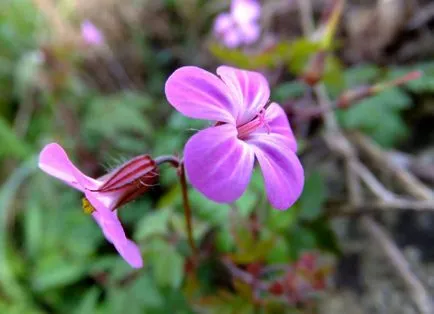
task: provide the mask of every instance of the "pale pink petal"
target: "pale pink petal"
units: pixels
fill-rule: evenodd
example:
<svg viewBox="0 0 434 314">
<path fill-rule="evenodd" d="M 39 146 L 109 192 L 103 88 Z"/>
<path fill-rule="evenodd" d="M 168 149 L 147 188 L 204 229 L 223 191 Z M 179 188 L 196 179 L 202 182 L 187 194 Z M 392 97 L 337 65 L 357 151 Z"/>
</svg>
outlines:
<svg viewBox="0 0 434 314">
<path fill-rule="evenodd" d="M 39 168 L 51 176 L 55 177 L 76 189 L 84 192 L 85 188 L 96 189 L 101 183 L 85 175 L 73 165 L 63 148 L 58 143 L 51 143 L 44 147 L 39 156 Z"/>
<path fill-rule="evenodd" d="M 143 261 L 140 250 L 136 244 L 127 238 L 120 222 L 117 216 L 117 211 L 112 212 L 105 207 L 93 194 L 94 193 L 86 193 L 86 197 L 96 210 L 91 214 L 102 230 L 104 235 L 109 242 L 113 244 L 116 249 L 126 262 L 135 268 L 141 268 L 143 265 Z"/>
<path fill-rule="evenodd" d="M 281 106 L 276 103 L 272 103 L 267 108 L 265 112 L 265 118 L 266 124 L 260 128 L 256 129 L 248 138 L 253 138 L 259 134 L 263 134 L 270 135 L 285 143 L 285 147 L 288 147 L 295 152 L 297 151 L 297 144 L 296 139 L 289 124 L 287 116 Z"/>
<path fill-rule="evenodd" d="M 244 192 L 250 180 L 254 163 L 254 156 L 253 151 L 248 144 L 242 141 L 237 138 L 237 132 L 234 126 L 229 124 L 226 124 L 209 128 L 201 131 L 196 134 L 187 142 L 184 152 L 184 159 L 186 171 L 189 179 L 193 186 L 207 197 L 213 201 L 227 203 L 232 202 L 239 198 Z"/>
<path fill-rule="evenodd" d="M 259 39 L 261 31 L 260 25 L 255 22 L 244 24 L 243 24 L 239 26 L 239 32 L 241 37 L 244 44 L 249 45 L 254 43 Z"/>
<path fill-rule="evenodd" d="M 234 23 L 230 14 L 226 13 L 221 13 L 223 14 L 218 15 L 215 21 L 214 26 L 214 32 L 219 36 L 223 35 L 225 32 L 234 27 Z"/>
<path fill-rule="evenodd" d="M 230 123 L 234 123 L 239 108 L 233 105 L 231 97 L 225 84 L 216 76 L 209 72 L 194 66 L 185 66 L 175 71 L 168 79 L 165 86 L 165 90 L 166 96 L 170 104 L 187 117 L 202 119 L 218 121 Z"/>
<path fill-rule="evenodd" d="M 243 39 L 238 29 L 238 28 L 235 27 L 228 30 L 222 35 L 221 39 L 224 45 L 229 48 L 232 49 L 236 48 L 242 44 Z"/>
<path fill-rule="evenodd" d="M 287 142 L 282 140 L 281 136 L 274 136 L 274 134 L 268 134 L 256 134 L 256 136 L 247 140 L 248 143 L 251 144 L 262 171 L 264 179 L 267 196 L 270 202 L 276 209 L 285 210 L 292 206 L 301 194 L 304 184 L 304 172 L 301 164 L 295 152 L 289 147 Z"/>
<path fill-rule="evenodd" d="M 248 122 L 254 118 L 266 104 L 270 96 L 270 92 L 269 85 L 265 77 L 261 74 L 257 72 L 242 70 L 226 66 L 221 66 L 217 68 L 217 73 L 222 79 L 230 90 L 234 100 L 240 108 L 237 118 L 237 125 L 241 125 Z"/>
<path fill-rule="evenodd" d="M 236 22 L 239 24 L 247 24 L 256 21 L 260 16 L 261 10 L 261 6 L 257 0 L 233 0 L 231 7 L 231 14 Z"/>
<path fill-rule="evenodd" d="M 87 20 L 82 23 L 81 27 L 81 31 L 83 39 L 89 44 L 92 45 L 99 45 L 103 44 L 104 41 L 104 37 L 100 31 L 94 24 Z"/>
</svg>

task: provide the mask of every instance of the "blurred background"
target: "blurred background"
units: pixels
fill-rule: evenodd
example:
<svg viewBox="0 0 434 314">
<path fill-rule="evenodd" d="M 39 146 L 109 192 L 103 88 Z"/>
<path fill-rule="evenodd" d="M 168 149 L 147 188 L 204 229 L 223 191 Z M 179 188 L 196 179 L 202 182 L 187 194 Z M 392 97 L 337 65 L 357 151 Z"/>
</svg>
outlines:
<svg viewBox="0 0 434 314">
<path fill-rule="evenodd" d="M 228 46 L 213 26 L 221 13 L 231 14 L 230 0 L 0 0 L 0 313 L 165 313 L 432 313 L 434 291 L 434 200 L 434 2 L 429 0 L 263 0 L 257 24 L 261 32 L 251 43 Z M 66 149 L 77 166 L 95 178 L 135 155 L 147 153 L 155 157 L 166 153 L 181 156 L 185 141 L 206 123 L 184 118 L 169 105 L 164 96 L 164 82 L 173 71 L 182 65 L 197 65 L 212 72 L 222 64 L 259 71 L 269 78 L 273 100 L 284 106 L 299 142 L 299 154 L 306 171 L 306 185 L 301 199 L 287 211 L 276 211 L 267 203 L 260 172 L 255 171 L 251 184 L 242 198 L 232 205 L 217 205 L 190 188 L 193 217 L 194 238 L 200 250 L 194 260 L 188 244 L 180 190 L 175 170 L 162 167 L 159 185 L 118 212 L 129 236 L 141 245 L 145 267 L 134 271 L 116 253 L 91 218 L 81 210 L 81 195 L 37 169 L 37 155 L 44 145 L 55 140 Z M 409 73 L 423 74 L 419 79 L 400 78 Z"/>
</svg>

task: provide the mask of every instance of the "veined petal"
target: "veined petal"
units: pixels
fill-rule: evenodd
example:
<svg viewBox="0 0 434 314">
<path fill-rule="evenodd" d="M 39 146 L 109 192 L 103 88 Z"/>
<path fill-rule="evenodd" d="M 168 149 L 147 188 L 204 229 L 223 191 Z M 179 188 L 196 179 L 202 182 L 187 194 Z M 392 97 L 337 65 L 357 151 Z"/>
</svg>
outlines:
<svg viewBox="0 0 434 314">
<path fill-rule="evenodd" d="M 296 154 L 288 145 L 287 141 L 282 140 L 282 136 L 271 134 L 259 134 L 254 137 L 247 140 L 248 143 L 252 145 L 257 159 L 261 168 L 264 178 L 267 196 L 270 202 L 276 209 L 285 210 L 294 204 L 301 194 L 304 184 L 304 170 Z"/>
<path fill-rule="evenodd" d="M 293 133 L 291 128 L 286 114 L 280 105 L 276 103 L 272 103 L 266 110 L 264 119 L 266 123 L 261 127 L 257 129 L 251 134 L 249 138 L 254 138 L 257 136 L 264 136 L 264 141 L 266 141 L 266 137 L 271 136 L 285 143 L 285 147 L 288 147 L 295 152 L 297 151 L 297 144 L 296 139 Z"/>
<path fill-rule="evenodd" d="M 91 214 L 100 227 L 104 235 L 109 242 L 112 243 L 118 252 L 124 259 L 128 263 L 135 268 L 141 268 L 143 265 L 142 257 L 139 249 L 137 245 L 126 237 L 124 230 L 117 216 L 117 211 L 112 212 L 105 207 L 91 192 L 86 193 L 86 197 L 96 210 Z"/>
<path fill-rule="evenodd" d="M 197 133 L 187 142 L 184 152 L 184 159 L 186 171 L 191 184 L 198 190 L 211 200 L 218 202 L 227 203 L 232 202 L 239 198 L 245 190 L 250 180 L 254 163 L 254 157 L 253 150 L 244 142 L 237 138 L 237 132 L 234 126 L 229 124 L 226 124 L 208 128 Z"/>
<path fill-rule="evenodd" d="M 266 104 L 270 96 L 269 84 L 263 75 L 257 72 L 242 70 L 226 66 L 221 66 L 217 68 L 217 73 L 222 79 L 229 89 L 232 95 L 232 97 L 236 102 L 239 107 L 239 114 L 236 121 L 237 125 L 241 125 L 248 122 L 253 119 Z"/>
<path fill-rule="evenodd" d="M 58 143 L 51 143 L 44 147 L 39 156 L 39 168 L 51 176 L 55 177 L 76 189 L 84 192 L 85 188 L 96 189 L 100 184 L 100 182 L 85 175 L 77 168 L 74 165 L 70 160 L 65 151 Z"/>
<path fill-rule="evenodd" d="M 230 94 L 224 83 L 216 76 L 209 72 L 194 66 L 186 66 L 180 68 L 173 73 L 168 79 L 165 86 L 165 91 L 167 99 L 172 106 L 181 113 L 188 117 L 202 119 L 225 122 L 234 124 L 238 111 L 238 107 L 233 104 Z"/>
<path fill-rule="evenodd" d="M 243 24 L 250 23 L 259 19 L 261 11 L 261 6 L 257 0 L 233 0 L 231 8 L 231 14 L 236 22 L 239 24 Z"/>
</svg>

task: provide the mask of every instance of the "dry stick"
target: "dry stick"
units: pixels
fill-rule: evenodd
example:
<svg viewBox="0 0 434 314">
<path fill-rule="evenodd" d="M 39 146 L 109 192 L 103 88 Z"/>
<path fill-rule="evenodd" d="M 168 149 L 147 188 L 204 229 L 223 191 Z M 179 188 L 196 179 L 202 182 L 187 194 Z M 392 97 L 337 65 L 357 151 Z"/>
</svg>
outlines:
<svg viewBox="0 0 434 314">
<path fill-rule="evenodd" d="M 404 280 L 420 312 L 424 314 L 432 314 L 431 300 L 427 292 L 424 287 L 418 279 L 413 273 L 410 268 L 410 266 L 394 243 L 379 224 L 369 217 L 362 217 L 362 224 L 368 233 L 372 236 L 373 240 L 379 244 L 389 258 L 395 268 L 397 269 Z"/>
<path fill-rule="evenodd" d="M 426 211 L 434 211 L 434 201 L 428 200 L 411 200 L 399 198 L 386 202 L 382 201 L 371 202 L 367 202 L 356 204 L 355 202 L 351 202 L 351 204 L 342 206 L 335 210 L 331 209 L 331 216 L 353 215 L 357 215 L 367 213 L 375 213 L 380 211 L 397 210 L 403 210 Z M 349 187 L 350 193 L 356 190 L 349 186 Z"/>
<path fill-rule="evenodd" d="M 381 168 L 392 173 L 396 179 L 396 182 L 400 184 L 408 193 L 417 199 L 428 200 L 433 200 L 434 196 L 433 191 L 424 185 L 424 184 L 408 171 L 398 166 L 389 160 L 386 154 L 382 151 L 383 150 L 366 137 L 359 133 L 353 133 L 350 137 L 357 147 L 373 160 Z"/>
<path fill-rule="evenodd" d="M 423 314 L 432 314 L 431 302 L 425 289 L 418 279 L 413 274 L 410 269 L 406 260 L 394 243 L 387 238 L 381 227 L 368 217 L 364 217 L 362 221 L 365 228 L 383 247 L 387 256 L 405 282 L 419 311 Z M 324 84 L 321 84 L 313 88 L 318 98 L 320 105 L 324 112 L 325 123 L 326 127 L 326 139 L 335 138 L 341 143 L 339 150 L 343 147 L 346 158 L 347 177 L 349 182 L 351 204 L 358 205 L 362 203 L 360 182 L 355 170 L 358 168 L 356 156 L 353 148 L 351 144 L 345 137 L 340 130 L 333 112 L 330 110 L 331 106 Z M 313 18 L 310 0 L 299 0 L 300 12 L 305 36 L 309 36 L 312 32 L 309 25 L 313 25 Z M 363 178 L 366 184 L 372 183 L 372 179 L 373 175 L 366 175 L 368 169 L 362 169 L 364 173 Z M 417 192 L 418 196 L 424 194 L 426 199 L 428 193 Z"/>
<path fill-rule="evenodd" d="M 386 202 L 391 202 L 397 199 L 394 193 L 391 192 L 387 189 L 384 186 L 373 174 L 367 167 L 357 160 L 352 163 L 352 169 L 366 184 L 366 185 L 371 191 L 375 195 L 382 200 Z"/>
</svg>

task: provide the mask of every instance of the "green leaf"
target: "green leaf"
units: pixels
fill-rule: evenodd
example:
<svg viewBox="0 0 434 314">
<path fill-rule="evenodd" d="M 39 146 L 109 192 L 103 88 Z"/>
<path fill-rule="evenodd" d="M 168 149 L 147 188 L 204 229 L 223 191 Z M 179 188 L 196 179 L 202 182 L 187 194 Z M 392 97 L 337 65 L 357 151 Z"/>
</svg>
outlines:
<svg viewBox="0 0 434 314">
<path fill-rule="evenodd" d="M 149 257 L 149 261 L 152 266 L 152 271 L 155 279 L 159 286 L 164 287 L 169 287 L 174 289 L 179 288 L 182 282 L 184 273 L 184 260 L 182 256 L 177 252 L 175 248 L 166 242 L 159 239 L 155 239 L 152 243 L 151 251 L 152 251 Z"/>
<path fill-rule="evenodd" d="M 314 232 L 307 228 L 302 226 L 297 226 L 292 229 L 290 234 L 287 237 L 288 244 L 289 248 L 289 255 L 291 256 L 291 260 L 294 261 L 298 259 L 300 255 L 303 251 L 315 249 L 317 245 L 316 237 Z"/>
<path fill-rule="evenodd" d="M 3 292 L 10 297 L 22 300 L 26 298 L 26 292 L 16 279 L 10 260 L 10 254 L 11 250 L 7 232 L 8 231 L 7 224 L 9 211 L 10 207 L 15 199 L 16 194 L 23 183 L 27 180 L 29 175 L 36 170 L 36 158 L 33 157 L 15 169 L 12 174 L 2 186 L 0 190 L 0 203 L 2 206 L 0 209 L 0 266 L 0 284 Z"/>
<path fill-rule="evenodd" d="M 345 82 L 343 66 L 340 60 L 335 56 L 331 54 L 327 56 L 322 80 L 326 86 L 331 96 L 337 97 L 341 91 L 345 88 Z"/>
<path fill-rule="evenodd" d="M 31 149 L 25 142 L 16 135 L 12 128 L 3 117 L 0 116 L 0 135 L 1 141 L 0 154 L 0 158 L 7 156 L 20 158 L 24 158 L 29 156 Z"/>
<path fill-rule="evenodd" d="M 40 76 L 39 73 L 41 66 L 43 62 L 43 57 L 42 52 L 38 51 L 31 51 L 33 52 L 26 53 L 19 61 L 15 71 L 15 95 L 23 101 L 27 97 L 30 90 L 35 87 L 38 82 Z"/>
<path fill-rule="evenodd" d="M 321 174 L 317 172 L 314 172 L 307 177 L 303 191 L 299 201 L 300 214 L 300 218 L 310 220 L 317 218 L 321 213 L 323 204 L 326 199 L 326 189 L 324 180 Z"/>
<path fill-rule="evenodd" d="M 299 81 L 294 81 L 290 82 L 287 82 L 280 84 L 273 89 L 273 94 L 272 99 L 279 103 L 280 103 L 303 96 L 306 91 L 306 86 L 305 88 L 304 84 Z"/>
<path fill-rule="evenodd" d="M 288 263 L 288 261 L 290 257 L 290 249 L 289 249 L 287 241 L 282 237 L 278 237 L 272 248 L 268 253 L 266 258 L 268 263 L 273 264 L 284 263 Z"/>
<path fill-rule="evenodd" d="M 344 127 L 348 129 L 358 129 L 363 131 L 375 139 L 380 144 L 386 147 L 392 146 L 399 140 L 405 137 L 407 133 L 407 129 L 399 114 L 403 109 L 407 109 L 412 105 L 412 101 L 407 94 L 397 88 L 391 88 L 379 94 L 352 105 L 352 107 L 339 113 L 340 120 Z"/>
<path fill-rule="evenodd" d="M 63 260 L 57 255 L 53 255 L 51 256 L 44 256 L 44 257 L 37 266 L 35 273 L 32 279 L 32 286 L 35 291 L 44 292 L 50 289 L 60 288 L 78 281 L 80 279 L 86 274 L 87 268 L 82 264 L 70 261 Z"/>
<path fill-rule="evenodd" d="M 26 213 L 24 214 L 25 236 L 25 243 L 26 251 L 31 259 L 35 258 L 41 247 L 43 224 L 43 213 L 42 209 L 35 199 L 31 199 L 27 206 Z"/>
<path fill-rule="evenodd" d="M 223 227 L 218 231 L 216 239 L 216 245 L 219 251 L 227 253 L 232 251 L 234 249 L 235 245 L 233 237 L 232 237 L 230 232 L 229 227 Z"/>
<path fill-rule="evenodd" d="M 364 64 L 358 66 L 352 67 L 346 70 L 344 74 L 345 79 L 346 83 L 346 87 L 349 89 L 354 88 L 365 85 L 370 85 L 376 83 L 376 79 L 380 76 L 380 69 L 376 65 L 370 64 Z"/>
<path fill-rule="evenodd" d="M 298 39 L 292 42 L 290 49 L 290 58 L 288 58 L 288 65 L 291 72 L 296 75 L 299 75 L 303 73 L 312 55 L 320 50 L 320 44 L 301 38 L 303 39 Z"/>
<path fill-rule="evenodd" d="M 79 303 L 78 304 L 74 311 L 74 314 L 95 314 L 101 292 L 97 287 L 93 287 L 86 291 L 86 292 Z"/>
<path fill-rule="evenodd" d="M 316 243 L 319 248 L 330 252 L 336 255 L 341 254 L 341 250 L 339 244 L 339 240 L 330 225 L 329 221 L 321 219 L 317 219 L 317 220 L 311 223 L 309 227 L 315 235 Z"/>
<path fill-rule="evenodd" d="M 268 228 L 270 228 L 273 232 L 280 233 L 285 233 L 297 222 L 299 209 L 299 204 L 297 204 L 285 211 L 272 210 L 269 212 L 266 224 Z"/>
<path fill-rule="evenodd" d="M 97 135 L 109 138 L 116 138 L 118 143 L 123 143 L 119 139 L 120 136 L 127 138 L 135 138 L 126 135 L 126 132 L 134 132 L 149 138 L 153 133 L 153 129 L 150 122 L 145 114 L 145 110 L 151 107 L 150 98 L 143 94 L 132 92 L 123 92 L 116 95 L 96 97 L 89 105 L 89 111 L 84 122 L 84 127 L 87 133 L 91 135 Z M 140 142 L 135 141 L 136 145 L 140 145 Z"/>
<path fill-rule="evenodd" d="M 136 239 L 142 240 L 148 237 L 152 236 L 165 234 L 168 230 L 168 226 L 169 219 L 172 214 L 172 208 L 162 208 L 153 212 L 146 214 L 138 223 L 134 237 Z"/>
<path fill-rule="evenodd" d="M 281 62 L 285 59 L 289 58 L 289 53 L 292 48 L 292 44 L 287 42 L 281 42 L 272 49 L 267 51 L 260 54 L 246 54 L 243 50 L 230 49 L 217 44 L 213 44 L 209 46 L 210 52 L 218 59 L 224 62 L 224 63 L 231 64 L 240 68 L 250 69 L 254 70 L 259 68 L 268 67 L 273 67 Z"/>
</svg>

